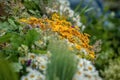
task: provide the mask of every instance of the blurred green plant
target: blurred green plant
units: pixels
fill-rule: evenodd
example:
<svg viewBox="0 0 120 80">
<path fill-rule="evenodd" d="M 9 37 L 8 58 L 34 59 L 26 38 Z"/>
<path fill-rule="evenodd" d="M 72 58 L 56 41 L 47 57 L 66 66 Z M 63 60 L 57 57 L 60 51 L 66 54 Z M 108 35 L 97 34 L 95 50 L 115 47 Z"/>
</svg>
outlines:
<svg viewBox="0 0 120 80">
<path fill-rule="evenodd" d="M 96 59 L 95 64 L 98 70 L 103 70 L 104 72 L 105 67 L 108 67 L 109 65 L 109 61 L 112 60 L 113 60 L 119 57 L 120 55 L 120 41 L 119 43 L 120 37 L 119 35 L 120 31 L 120 27 L 119 22 L 120 24 L 120 19 L 115 17 L 115 13 L 113 12 L 108 13 L 108 12 L 110 8 L 109 7 L 111 6 L 106 6 L 105 4 L 106 8 L 105 6 L 103 14 L 99 17 L 95 17 L 97 16 L 93 15 L 97 13 L 91 9 L 93 8 L 88 7 L 89 5 L 89 4 L 84 8 L 81 7 L 82 2 L 76 7 L 75 11 L 80 14 L 81 18 L 81 22 L 85 25 L 86 25 L 86 27 L 84 31 L 85 32 L 91 34 L 89 35 L 93 35 L 89 38 L 91 38 L 91 43 L 94 47 L 94 45 L 97 40 L 101 40 L 102 41 L 101 50 L 101 51 L 96 53 Z M 86 12 L 90 14 L 88 15 L 86 15 Z M 105 80 L 111 80 L 109 79 L 111 78 L 107 79 Z M 104 76 L 103 74 L 100 75 Z M 98 47 L 100 47 L 99 45 Z M 109 73 L 108 74 L 109 76 Z"/>
<path fill-rule="evenodd" d="M 73 77 L 76 71 L 77 67 L 77 60 L 76 62 L 75 57 L 72 53 L 72 52 L 67 49 L 66 49 L 65 45 L 66 47 L 65 43 L 58 40 L 57 41 L 53 40 L 55 41 L 50 42 L 48 49 L 52 54 L 51 59 L 50 57 L 50 61 L 47 66 L 46 80 L 72 80 Z"/>
<path fill-rule="evenodd" d="M 106 70 L 102 71 L 102 74 L 104 78 L 104 80 L 119 80 L 120 78 L 120 58 L 117 58 L 114 60 L 109 61 L 109 67 L 105 67 L 105 69 Z"/>
<path fill-rule="evenodd" d="M 49 4 L 48 3 L 52 2 L 49 0 L 6 0 L 2 1 L 4 0 L 0 1 L 0 8 L 1 6 L 0 11 L 0 20 L 4 20 L 4 21 L 8 18 L 12 16 L 17 17 L 15 16 L 20 17 L 30 17 L 28 16 L 42 17 L 40 16 L 44 14 L 45 6 Z"/>
<path fill-rule="evenodd" d="M 91 24 L 89 24 L 85 30 L 85 32 L 90 33 L 88 34 L 93 35 L 95 36 L 91 36 L 91 39 L 92 43 L 90 44 L 94 44 L 95 41 L 101 39 L 102 41 L 101 52 L 99 52 L 99 54 L 97 55 L 99 55 L 96 61 L 96 66 L 99 66 L 99 70 L 101 65 L 102 70 L 103 68 L 104 70 L 103 65 L 108 65 L 108 61 L 111 59 L 114 59 L 120 55 L 120 42 L 119 44 L 120 37 L 119 35 L 120 31 L 119 26 L 120 20 L 116 18 L 115 18 L 111 15 L 110 15 L 106 18 L 107 17 L 103 15 L 102 17 L 98 19 L 92 18 L 93 20 Z M 98 61 L 102 60 L 101 61 L 101 62 Z"/>
<path fill-rule="evenodd" d="M 27 34 L 23 35 L 25 34 L 21 35 L 20 34 L 20 33 L 13 32 L 7 33 L 4 35 L 0 37 L 0 41 L 1 47 L 0 48 L 1 48 L 0 52 L 7 56 L 8 56 L 10 57 L 8 58 L 13 58 L 13 59 L 16 58 L 18 57 L 13 57 L 15 58 L 11 57 L 10 56 L 16 56 L 21 54 L 19 54 L 20 52 L 18 50 L 19 47 L 23 44 L 29 47 L 29 50 L 33 51 L 32 50 L 31 48 L 34 43 L 35 40 L 36 42 L 39 38 L 39 35 L 34 29 L 29 31 L 28 30 Z M 33 36 L 31 36 L 32 33 Z"/>
<path fill-rule="evenodd" d="M 8 61 L 4 60 L 0 55 L 0 80 L 18 80 L 16 73 L 15 73 L 13 68 L 11 66 Z"/>
</svg>

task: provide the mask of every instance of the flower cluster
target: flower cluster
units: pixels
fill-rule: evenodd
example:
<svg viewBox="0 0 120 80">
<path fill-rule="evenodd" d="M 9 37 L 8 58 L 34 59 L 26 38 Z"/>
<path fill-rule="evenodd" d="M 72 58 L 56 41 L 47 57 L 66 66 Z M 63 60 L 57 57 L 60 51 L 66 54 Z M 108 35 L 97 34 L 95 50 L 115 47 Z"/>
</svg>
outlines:
<svg viewBox="0 0 120 80">
<path fill-rule="evenodd" d="M 78 69 L 75 75 L 74 76 L 73 80 L 102 80 L 99 76 L 97 70 L 95 70 L 95 68 L 90 61 L 89 61 L 85 59 L 77 59 L 79 60 L 78 65 L 77 69 L 78 67 Z"/>
<path fill-rule="evenodd" d="M 28 66 L 26 67 L 27 75 L 26 76 L 22 76 L 21 80 L 45 80 L 46 68 L 47 62 L 48 64 L 48 59 L 50 56 L 50 52 L 48 52 L 48 53 L 44 55 L 40 54 L 41 55 L 37 55 L 34 53 L 29 53 L 24 57 L 20 57 L 19 59 L 19 63 L 21 63 L 23 65 Z"/>
<path fill-rule="evenodd" d="M 73 48 L 79 49 L 77 50 L 82 51 L 84 49 L 85 52 L 92 58 L 94 58 L 94 52 L 92 50 L 92 46 L 89 45 L 89 35 L 87 34 L 80 33 L 79 28 L 78 26 L 72 26 L 72 24 L 65 19 L 64 16 L 59 16 L 59 15 L 55 13 L 53 14 L 51 19 L 46 18 L 42 19 L 43 18 L 38 19 L 34 17 L 32 17 L 28 19 L 22 19 L 19 21 L 24 22 L 33 26 L 33 27 L 37 27 L 37 26 L 41 28 L 42 30 L 49 29 L 52 31 L 57 33 L 62 39 L 67 39 L 70 43 L 74 44 L 71 46 L 71 50 Z"/>
<path fill-rule="evenodd" d="M 52 1 L 54 2 L 50 5 L 52 6 L 46 7 L 46 13 L 49 14 L 55 13 L 56 12 L 61 14 L 59 15 L 63 15 L 67 17 L 66 18 L 70 20 L 73 24 L 75 26 L 76 25 L 80 27 L 82 28 L 80 29 L 84 30 L 85 26 L 80 22 L 80 16 L 71 9 L 70 6 L 69 0 L 55 0 L 57 1 Z"/>
<path fill-rule="evenodd" d="M 22 76 L 21 80 L 45 80 L 45 76 L 40 73 L 39 71 L 28 67 L 27 69 L 28 73 L 26 76 Z"/>
<path fill-rule="evenodd" d="M 47 63 L 50 62 L 49 59 L 51 57 L 51 53 L 49 51 L 47 54 L 41 55 L 37 55 L 34 53 L 27 53 L 29 54 L 25 57 L 24 58 L 22 57 L 19 58 L 19 62 L 22 64 L 27 66 L 26 71 L 27 71 L 27 75 L 25 77 L 25 75 L 21 77 L 21 80 L 45 80 L 46 71 L 47 67 Z M 78 60 L 77 69 L 76 73 L 73 78 L 73 80 L 85 80 L 83 79 L 88 80 L 103 80 L 99 77 L 98 73 L 95 68 L 90 61 L 89 61 L 85 59 L 79 58 L 78 56 L 74 57 Z"/>
</svg>

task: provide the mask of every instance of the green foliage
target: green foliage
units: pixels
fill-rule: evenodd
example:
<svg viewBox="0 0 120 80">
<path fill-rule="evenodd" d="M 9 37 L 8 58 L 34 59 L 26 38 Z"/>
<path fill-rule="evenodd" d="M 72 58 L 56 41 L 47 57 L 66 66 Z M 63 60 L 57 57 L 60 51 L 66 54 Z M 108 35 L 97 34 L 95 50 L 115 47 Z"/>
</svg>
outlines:
<svg viewBox="0 0 120 80">
<path fill-rule="evenodd" d="M 0 44 L 7 44 L 3 46 L 3 48 L 1 47 L 1 50 L 0 51 L 2 53 L 4 54 L 4 56 L 6 56 L 7 57 L 7 59 L 10 59 L 11 58 L 13 60 L 15 59 L 16 61 L 17 57 L 13 57 L 16 56 L 18 53 L 16 49 L 17 49 L 17 47 L 19 46 L 20 43 L 19 43 L 19 41 L 18 42 L 15 40 L 15 38 L 20 39 L 18 37 L 15 37 L 17 35 L 13 33 L 7 33 L 6 34 L 0 37 Z M 10 43 L 10 44 L 9 43 Z M 8 44 L 9 44 L 9 45 Z M 16 58 L 16 59 L 15 58 Z"/>
<path fill-rule="evenodd" d="M 2 30 L 8 30 L 9 29 L 8 25 L 9 27 L 9 23 L 7 22 L 0 22 L 0 30 L 4 29 Z"/>
<path fill-rule="evenodd" d="M 96 65 L 98 69 L 104 69 L 105 66 L 108 66 L 109 60 L 117 58 L 120 55 L 120 46 L 119 45 L 120 45 L 119 40 L 120 40 L 119 32 L 120 33 L 119 27 L 120 26 L 119 23 L 120 23 L 120 19 L 117 18 L 115 18 L 114 12 L 110 13 L 109 15 L 106 16 L 104 13 L 99 18 L 97 18 L 94 15 L 95 12 L 92 11 L 91 9 L 90 13 L 89 12 L 90 16 L 89 15 L 88 16 L 85 16 L 87 9 L 85 11 L 83 11 L 83 13 L 80 13 L 80 15 L 82 18 L 81 18 L 81 22 L 83 22 L 83 24 L 85 24 L 86 25 L 86 28 L 85 28 L 84 32 L 88 33 L 93 36 L 90 37 L 91 38 L 91 44 L 94 44 L 96 40 L 96 41 L 100 39 L 102 40 L 101 52 L 98 53 L 96 53 L 97 59 L 96 59 Z M 88 19 L 88 16 L 89 16 L 89 18 L 92 20 L 90 22 L 87 20 Z M 88 8 L 88 11 L 89 11 L 90 7 Z M 80 11 L 85 10 L 83 9 Z M 107 11 L 109 8 L 105 12 L 107 12 Z M 93 14 L 90 14 L 92 12 Z M 89 5 L 89 4 L 88 4 Z M 103 66 L 104 65 L 104 66 Z"/>
<path fill-rule="evenodd" d="M 1 31 L 6 32 L 19 31 L 20 25 L 19 21 L 18 23 L 17 21 L 19 20 L 15 17 L 10 17 L 5 21 L 0 21 L 0 33 Z"/>
<path fill-rule="evenodd" d="M 40 12 L 41 14 L 40 9 L 38 4 L 40 3 L 39 0 L 24 0 L 24 2 L 23 3 L 28 13 L 35 16 L 39 16 L 40 17 L 41 16 Z"/>
<path fill-rule="evenodd" d="M 26 33 L 22 32 L 24 28 L 25 27 L 20 27 L 20 24 L 10 18 L 9 18 L 7 23 L 7 21 L 0 25 L 2 26 L 0 26 L 1 30 L 0 31 L 3 32 L 4 32 L 4 34 L 0 36 L 0 45 L 5 45 L 2 47 L 0 47 L 0 52 L 4 54 L 7 58 L 8 59 L 13 59 L 11 60 L 16 61 L 18 56 L 19 54 L 18 48 L 23 44 L 28 46 L 30 49 L 31 51 L 31 47 L 34 43 L 36 41 L 40 38 L 40 34 L 34 29 L 28 30 L 26 30 Z M 16 55 L 17 57 L 15 57 Z"/>
<path fill-rule="evenodd" d="M 32 15 L 39 17 L 41 17 L 41 14 L 42 16 L 45 12 L 45 7 L 51 3 L 53 1 L 51 0 L 23 0 L 23 2 L 21 3 L 23 3 L 25 7 L 27 12 Z"/>
<path fill-rule="evenodd" d="M 16 73 L 15 73 L 13 68 L 10 66 L 9 62 L 5 60 L 3 58 L 2 59 L 0 55 L 0 80 L 18 80 L 17 77 Z"/>
<path fill-rule="evenodd" d="M 51 53 L 52 51 L 52 57 L 51 55 L 50 61 L 47 66 L 47 72 L 46 76 L 47 80 L 72 80 L 74 74 L 75 74 L 77 67 L 77 63 L 74 57 L 75 57 L 73 53 L 67 49 L 65 43 L 58 40 L 56 42 L 55 39 L 52 43 L 51 41 L 48 48 L 48 51 L 49 49 Z"/>
<path fill-rule="evenodd" d="M 116 80 L 120 79 L 120 78 L 114 79 L 116 78 L 112 79 L 112 77 L 118 76 L 117 73 L 118 75 L 117 71 L 116 74 L 114 71 L 115 69 L 112 70 L 111 64 L 110 66 L 109 64 L 110 60 L 114 60 L 115 61 L 114 59 L 118 58 L 120 55 L 120 40 L 119 42 L 120 38 L 119 34 L 120 32 L 120 19 L 115 17 L 115 13 L 113 12 L 106 15 L 107 12 L 108 14 L 108 11 L 109 7 L 114 6 L 114 5 L 109 6 L 108 8 L 108 6 L 104 8 L 104 13 L 99 17 L 97 17 L 93 14 L 96 14 L 96 12 L 92 10 L 93 9 L 88 6 L 91 4 L 89 4 L 84 8 L 81 7 L 82 1 L 84 0 L 81 0 L 81 3 L 76 7 L 75 11 L 79 13 L 81 17 L 81 21 L 85 26 L 86 24 L 86 27 L 84 31 L 85 32 L 90 34 L 91 35 L 90 39 L 91 37 L 91 44 L 94 44 L 97 40 L 101 39 L 102 40 L 101 51 L 98 53 L 96 53 L 97 58 L 96 59 L 95 64 L 98 70 L 100 70 L 104 71 L 104 68 L 106 72 L 103 74 L 100 74 L 105 77 L 106 77 L 106 79 L 107 80 Z M 108 70 L 106 71 L 107 67 L 110 67 Z M 111 71 L 115 73 L 110 73 L 110 76 L 109 73 Z M 86 12 L 88 12 L 87 16 L 86 17 Z M 108 79 L 107 76 L 109 77 Z M 106 66 L 106 70 L 105 68 Z"/>
<path fill-rule="evenodd" d="M 38 5 L 35 4 L 38 3 L 39 3 L 39 0 L 33 1 L 35 0 L 24 0 L 24 2 L 23 3 L 28 10 L 38 9 L 39 8 Z M 30 5 L 31 5 L 31 6 L 30 7 Z M 36 2 L 36 3 L 35 3 L 35 2 Z"/>
<path fill-rule="evenodd" d="M 1 12 L 0 12 L 0 15 L 2 15 L 0 16 L 1 17 L 1 16 L 4 16 L 6 19 L 9 18 L 10 16 L 17 16 L 17 15 L 21 15 L 21 12 L 23 11 L 23 6 L 22 5 L 21 2 L 20 2 L 21 0 L 2 0 L 2 1 L 0 1 Z M 0 18 L 1 19 L 1 18 Z"/>
<path fill-rule="evenodd" d="M 117 58 L 117 59 L 109 61 L 109 67 L 106 67 L 104 71 L 102 71 L 103 77 L 104 75 L 104 80 L 119 80 L 120 78 L 120 58 Z"/>
<path fill-rule="evenodd" d="M 12 37 L 10 39 L 10 43 L 11 41 L 10 45 L 11 43 L 12 48 L 17 49 L 24 41 L 24 37 L 22 36 L 18 33 L 13 33 Z"/>
<path fill-rule="evenodd" d="M 106 19 L 103 17 L 99 18 L 101 19 L 93 19 L 93 20 L 92 24 L 89 24 L 85 31 L 86 32 L 90 34 L 90 35 L 94 35 L 95 36 L 91 36 L 92 45 L 96 40 L 101 39 L 103 44 L 102 44 L 101 48 L 102 48 L 100 53 L 96 54 L 98 55 L 98 57 L 96 61 L 96 65 L 98 68 L 99 69 L 104 69 L 105 66 L 108 66 L 109 60 L 114 59 L 120 55 L 120 49 L 119 51 L 120 45 L 119 47 L 120 43 L 119 45 L 120 36 L 117 34 L 120 33 L 119 28 L 119 26 L 120 20 L 116 19 L 117 18 L 108 17 L 108 19 Z M 102 24 L 106 21 L 109 23 L 106 25 Z"/>
<path fill-rule="evenodd" d="M 97 60 L 95 62 L 97 68 L 100 69 L 104 70 L 104 68 L 109 66 L 109 62 L 113 57 L 115 55 L 113 50 L 111 49 L 107 50 L 109 51 L 105 50 L 107 51 L 102 51 L 98 56 Z"/>
<path fill-rule="evenodd" d="M 46 54 L 48 52 L 45 50 L 36 49 L 32 50 L 33 53 L 37 53 Z"/>
<path fill-rule="evenodd" d="M 36 30 L 32 29 L 33 30 L 29 30 L 25 36 L 25 44 L 30 47 L 31 47 L 32 44 L 40 38 L 38 37 L 40 37 L 38 32 Z"/>
<path fill-rule="evenodd" d="M 0 37 L 0 43 L 8 42 L 10 39 L 12 35 L 10 34 L 12 33 L 7 33 L 7 34 Z"/>
</svg>

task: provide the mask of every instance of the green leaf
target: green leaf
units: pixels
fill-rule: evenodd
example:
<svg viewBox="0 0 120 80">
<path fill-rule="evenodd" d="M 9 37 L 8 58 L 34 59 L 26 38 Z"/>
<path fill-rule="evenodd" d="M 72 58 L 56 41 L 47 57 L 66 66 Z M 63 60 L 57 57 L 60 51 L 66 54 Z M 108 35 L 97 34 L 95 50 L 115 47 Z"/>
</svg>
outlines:
<svg viewBox="0 0 120 80">
<path fill-rule="evenodd" d="M 24 2 L 24 6 L 28 9 L 29 9 L 33 10 L 38 8 L 35 2 L 34 1 L 26 0 Z"/>
<path fill-rule="evenodd" d="M 10 25 L 9 28 L 10 26 L 12 30 L 13 28 L 13 30 L 17 28 L 17 26 L 14 21 L 15 20 L 13 20 L 9 18 L 8 21 Z"/>
<path fill-rule="evenodd" d="M 0 37 L 0 43 L 3 43 L 9 41 L 12 35 L 11 33 L 8 33 Z"/>
<path fill-rule="evenodd" d="M 39 39 L 39 34 L 36 30 L 32 29 L 33 30 L 29 30 L 25 36 L 25 44 L 30 47 L 33 43 Z"/>
<path fill-rule="evenodd" d="M 42 54 L 46 54 L 48 52 L 45 50 L 32 50 L 33 53 Z"/>
<path fill-rule="evenodd" d="M 12 45 L 12 47 L 17 49 L 23 42 L 24 41 L 24 37 L 23 37 L 18 34 L 14 33 L 11 38 L 10 40 Z"/>
<path fill-rule="evenodd" d="M 32 10 L 28 10 L 30 13 L 35 15 L 36 13 L 36 12 Z"/>
<path fill-rule="evenodd" d="M 3 30 L 8 30 L 9 28 L 9 23 L 7 22 L 0 22 L 0 29 Z"/>
</svg>

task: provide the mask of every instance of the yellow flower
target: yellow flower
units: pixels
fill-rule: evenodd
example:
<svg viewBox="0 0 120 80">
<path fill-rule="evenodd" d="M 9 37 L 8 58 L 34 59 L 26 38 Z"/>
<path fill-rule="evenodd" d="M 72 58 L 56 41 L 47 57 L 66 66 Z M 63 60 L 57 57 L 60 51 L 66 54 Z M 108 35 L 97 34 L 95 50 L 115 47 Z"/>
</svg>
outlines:
<svg viewBox="0 0 120 80">
<path fill-rule="evenodd" d="M 24 18 L 23 18 L 18 21 L 26 23 L 29 21 Z"/>
<path fill-rule="evenodd" d="M 81 46 L 76 44 L 75 48 L 76 46 L 76 49 L 80 50 L 81 48 Z"/>
<path fill-rule="evenodd" d="M 95 55 L 93 51 L 92 54 L 90 52 L 89 54 L 92 59 L 95 59 Z"/>
<path fill-rule="evenodd" d="M 54 13 L 52 16 L 52 20 L 55 20 L 60 19 L 60 15 L 59 17 L 57 13 Z"/>
<path fill-rule="evenodd" d="M 30 17 L 29 20 L 34 20 L 32 21 L 37 20 L 38 20 L 38 19 L 34 17 Z"/>
</svg>

